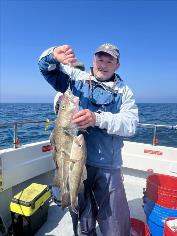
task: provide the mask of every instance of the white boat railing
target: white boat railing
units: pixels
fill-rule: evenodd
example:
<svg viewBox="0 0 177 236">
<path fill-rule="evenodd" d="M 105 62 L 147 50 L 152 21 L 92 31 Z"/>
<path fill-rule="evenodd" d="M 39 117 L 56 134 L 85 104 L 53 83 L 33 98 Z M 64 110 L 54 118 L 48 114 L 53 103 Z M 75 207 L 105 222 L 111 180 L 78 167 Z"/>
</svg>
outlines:
<svg viewBox="0 0 177 236">
<path fill-rule="evenodd" d="M 140 127 L 151 128 L 160 128 L 173 129 L 171 130 L 176 129 L 177 129 L 177 125 L 167 125 L 163 124 L 165 125 L 161 124 L 150 124 L 142 123 L 138 123 L 139 128 Z"/>
<path fill-rule="evenodd" d="M 34 124 L 45 123 L 46 125 L 46 126 L 52 123 L 54 123 L 54 120 L 51 120 L 47 119 L 45 120 L 41 120 L 35 121 L 37 120 L 26 121 L 14 122 L 0 123 L 0 128 L 13 127 L 13 148 L 16 148 L 14 149 L 18 148 L 18 141 L 17 134 L 18 126 L 21 126 L 25 124 Z"/>
<path fill-rule="evenodd" d="M 13 127 L 13 147 L 14 149 L 18 148 L 18 141 L 17 134 L 18 126 L 21 125 L 19 126 L 26 124 L 30 124 L 43 123 L 47 126 L 46 127 L 50 124 L 55 122 L 55 120 L 51 120 L 48 119 L 44 120 L 37 120 L 39 121 L 34 120 L 28 121 L 14 122 L 0 123 L 0 128 Z M 153 141 L 152 144 L 155 145 L 156 145 L 156 140 L 155 142 L 156 136 L 157 128 L 163 128 L 173 130 L 177 130 L 177 125 L 158 124 L 157 124 L 139 123 L 138 122 L 138 127 L 154 129 L 153 137 Z"/>
</svg>

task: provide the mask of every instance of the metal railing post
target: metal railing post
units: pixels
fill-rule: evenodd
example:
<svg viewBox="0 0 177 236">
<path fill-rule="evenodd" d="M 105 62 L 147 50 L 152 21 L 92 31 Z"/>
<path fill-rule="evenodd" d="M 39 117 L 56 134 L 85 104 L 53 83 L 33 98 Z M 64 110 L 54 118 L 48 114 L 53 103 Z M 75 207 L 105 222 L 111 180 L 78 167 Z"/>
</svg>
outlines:
<svg viewBox="0 0 177 236">
<path fill-rule="evenodd" d="M 16 150 L 17 146 L 17 142 L 16 144 L 17 136 L 17 123 L 14 123 L 14 133 L 13 142 L 13 146 Z"/>
<path fill-rule="evenodd" d="M 157 126 L 155 124 L 154 129 L 153 140 L 152 145 L 154 145 L 155 147 L 156 143 L 156 138 Z"/>
</svg>

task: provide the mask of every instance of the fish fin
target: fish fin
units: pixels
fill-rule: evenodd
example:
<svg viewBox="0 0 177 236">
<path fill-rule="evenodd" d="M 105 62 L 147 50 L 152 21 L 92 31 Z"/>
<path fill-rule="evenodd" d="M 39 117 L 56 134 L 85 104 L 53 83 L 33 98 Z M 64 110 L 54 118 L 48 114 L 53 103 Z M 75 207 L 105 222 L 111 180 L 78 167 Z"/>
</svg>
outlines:
<svg viewBox="0 0 177 236">
<path fill-rule="evenodd" d="M 87 179 L 87 170 L 85 164 L 84 166 L 81 178 L 82 178 L 82 182 L 83 181 Z"/>
<path fill-rule="evenodd" d="M 70 206 L 71 202 L 70 204 L 70 195 L 68 191 L 64 193 L 63 192 L 61 199 L 61 205 L 62 209 L 64 209 L 69 206 Z"/>
<path fill-rule="evenodd" d="M 72 130 L 71 128 L 67 129 L 65 127 L 64 132 L 65 134 L 71 136 L 71 137 L 75 137 L 77 133 L 77 131 L 75 131 L 74 127 Z"/>
<path fill-rule="evenodd" d="M 83 171 L 81 177 L 80 183 L 78 191 L 80 193 L 84 192 L 84 187 L 85 189 L 84 182 L 87 178 L 87 171 L 85 165 L 84 166 Z"/>
<path fill-rule="evenodd" d="M 80 193 L 84 192 L 84 186 L 83 182 L 81 183 L 80 183 L 78 191 L 78 193 Z"/>
<path fill-rule="evenodd" d="M 77 196 L 76 201 L 75 203 L 71 203 L 71 208 L 74 213 L 78 214 L 79 212 L 78 202 L 78 198 Z"/>
</svg>

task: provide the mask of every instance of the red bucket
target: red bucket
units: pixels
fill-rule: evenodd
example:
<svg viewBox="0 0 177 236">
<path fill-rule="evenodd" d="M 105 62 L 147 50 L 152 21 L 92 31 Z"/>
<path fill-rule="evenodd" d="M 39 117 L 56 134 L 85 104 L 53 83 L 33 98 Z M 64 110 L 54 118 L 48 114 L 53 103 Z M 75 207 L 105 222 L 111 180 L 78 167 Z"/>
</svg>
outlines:
<svg viewBox="0 0 177 236">
<path fill-rule="evenodd" d="M 168 208 L 173 209 L 177 209 L 177 177 L 159 174 L 153 174 L 149 176 L 148 175 L 146 186 L 146 194 L 149 199 L 159 205 Z"/>
<path fill-rule="evenodd" d="M 131 224 L 131 228 L 132 232 L 131 236 L 135 236 L 133 235 L 140 236 L 149 236 L 151 235 L 150 232 L 148 225 L 146 224 L 142 221 L 138 219 L 132 218 L 130 220 Z"/>
<path fill-rule="evenodd" d="M 168 221 L 173 219 L 177 219 L 177 218 L 173 217 L 169 217 L 171 218 L 167 218 L 165 222 L 164 229 L 164 236 L 177 236 L 177 232 L 175 232 L 171 229 L 170 228 L 167 224 Z"/>
</svg>

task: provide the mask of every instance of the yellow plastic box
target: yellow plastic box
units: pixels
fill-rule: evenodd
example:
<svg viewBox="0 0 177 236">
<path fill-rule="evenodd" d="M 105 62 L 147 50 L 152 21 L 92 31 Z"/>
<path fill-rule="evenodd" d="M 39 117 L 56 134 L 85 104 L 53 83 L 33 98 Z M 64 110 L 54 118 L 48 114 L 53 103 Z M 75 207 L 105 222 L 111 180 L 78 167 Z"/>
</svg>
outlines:
<svg viewBox="0 0 177 236">
<path fill-rule="evenodd" d="M 47 219 L 49 203 L 49 199 L 51 198 L 51 192 L 48 186 L 36 183 L 33 183 L 26 188 L 13 197 L 11 202 L 10 204 L 10 208 L 12 219 L 12 223 L 14 236 L 16 235 L 20 236 L 33 235 L 46 220 Z"/>
</svg>

